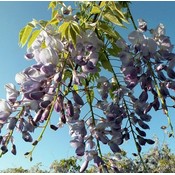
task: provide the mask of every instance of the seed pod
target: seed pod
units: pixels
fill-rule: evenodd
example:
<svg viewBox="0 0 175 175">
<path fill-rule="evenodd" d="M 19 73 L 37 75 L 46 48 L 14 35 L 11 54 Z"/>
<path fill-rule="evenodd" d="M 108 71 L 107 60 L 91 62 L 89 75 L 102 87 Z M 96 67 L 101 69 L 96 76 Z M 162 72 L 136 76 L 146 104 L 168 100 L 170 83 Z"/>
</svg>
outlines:
<svg viewBox="0 0 175 175">
<path fill-rule="evenodd" d="M 72 91 L 73 97 L 73 98 L 75 102 L 76 103 L 80 105 L 84 105 L 84 103 L 82 99 L 79 95 L 79 93 L 78 95 L 76 91 Z"/>
<path fill-rule="evenodd" d="M 11 153 L 14 155 L 16 155 L 17 151 L 16 152 L 16 147 L 13 143 Z"/>
<path fill-rule="evenodd" d="M 138 122 L 139 126 L 143 128 L 144 129 L 150 129 L 149 125 L 148 125 L 141 120 L 138 120 Z"/>
<path fill-rule="evenodd" d="M 8 123 L 8 128 L 9 130 L 13 130 L 15 127 L 17 122 L 17 118 L 16 117 L 12 117 L 10 120 L 9 125 Z"/>
<path fill-rule="evenodd" d="M 135 128 L 139 135 L 141 135 L 143 137 L 147 136 L 146 135 L 146 133 L 138 128 L 137 126 L 136 128 Z"/>
<path fill-rule="evenodd" d="M 82 162 L 84 163 L 82 164 L 80 169 L 80 173 L 82 173 L 87 169 L 89 161 L 84 161 L 86 162 Z"/>
</svg>

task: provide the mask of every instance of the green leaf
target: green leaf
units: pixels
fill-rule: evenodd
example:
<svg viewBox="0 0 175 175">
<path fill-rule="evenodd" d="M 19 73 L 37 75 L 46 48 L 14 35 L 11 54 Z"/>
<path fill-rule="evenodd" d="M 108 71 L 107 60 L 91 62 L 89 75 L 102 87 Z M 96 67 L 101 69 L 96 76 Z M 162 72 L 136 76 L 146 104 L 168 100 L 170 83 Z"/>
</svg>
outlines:
<svg viewBox="0 0 175 175">
<path fill-rule="evenodd" d="M 66 78 L 71 78 L 72 74 L 72 72 L 68 69 L 64 72 L 63 76 L 63 80 L 66 81 L 68 79 Z"/>
<path fill-rule="evenodd" d="M 40 30 L 35 30 L 31 35 L 28 41 L 28 43 L 27 48 L 31 48 L 30 47 L 40 33 Z"/>
<path fill-rule="evenodd" d="M 19 35 L 19 44 L 21 44 L 22 37 L 25 30 L 26 26 L 20 30 Z"/>
<path fill-rule="evenodd" d="M 57 10 L 53 10 L 52 13 L 52 21 L 54 17 L 55 20 L 55 18 L 58 13 L 58 11 Z"/>
<path fill-rule="evenodd" d="M 69 39 L 68 34 L 68 30 L 70 23 L 71 22 L 65 22 L 59 27 L 58 31 L 62 34 L 61 35 L 62 40 L 65 36 L 66 39 Z"/>
<path fill-rule="evenodd" d="M 34 28 L 29 25 L 27 25 L 22 29 L 21 30 L 19 34 L 19 43 L 21 46 L 22 48 L 26 43 L 27 41 L 30 36 L 33 29 Z"/>
<path fill-rule="evenodd" d="M 101 1 L 100 6 L 100 8 L 104 7 L 106 5 L 106 1 Z"/>
<path fill-rule="evenodd" d="M 115 96 L 115 94 L 113 93 L 117 88 L 118 87 L 116 83 L 111 83 L 111 86 L 109 92 L 111 98 L 113 99 Z"/>
<path fill-rule="evenodd" d="M 54 18 L 48 23 L 54 25 L 58 25 L 59 21 L 57 18 Z"/>
<path fill-rule="evenodd" d="M 86 95 L 87 102 L 90 104 L 92 104 L 94 97 L 94 91 L 91 89 L 89 89 L 87 94 Z"/>
<path fill-rule="evenodd" d="M 32 22 L 30 22 L 27 24 L 33 28 L 35 27 L 35 24 Z"/>
<path fill-rule="evenodd" d="M 128 23 L 128 21 L 125 16 L 123 12 L 119 9 L 116 3 L 111 1 L 109 7 L 110 8 L 112 13 L 114 13 L 114 16 L 116 13 L 116 17 L 117 16 L 122 20 L 127 23 Z"/>
<path fill-rule="evenodd" d="M 77 23 L 73 21 L 71 24 L 71 26 L 74 31 L 77 35 L 80 35 L 80 28 L 78 24 L 79 23 Z"/>
<path fill-rule="evenodd" d="M 73 87 L 73 88 L 77 93 L 78 91 L 78 85 L 74 84 Z"/>
<path fill-rule="evenodd" d="M 106 53 L 100 52 L 99 57 L 103 68 L 111 72 L 112 72 L 112 68 L 111 64 L 107 58 L 105 54 Z"/>
<path fill-rule="evenodd" d="M 120 35 L 116 32 L 109 26 L 105 23 L 99 23 L 98 27 L 103 33 L 107 33 L 108 35 L 115 39 L 119 39 L 120 37 Z"/>
<path fill-rule="evenodd" d="M 40 20 L 39 23 L 41 26 L 45 28 L 48 23 L 48 21 L 42 20 Z"/>
<path fill-rule="evenodd" d="M 89 13 L 93 14 L 97 14 L 101 12 L 100 8 L 96 7 L 98 6 L 93 6 L 91 12 Z"/>
<path fill-rule="evenodd" d="M 76 46 L 76 34 L 72 27 L 73 26 L 69 26 L 69 28 L 68 33 L 73 45 L 74 45 L 75 48 Z"/>
<path fill-rule="evenodd" d="M 109 12 L 108 12 L 104 14 L 104 17 L 111 22 L 119 26 L 124 27 L 125 27 L 119 20 L 118 18 L 111 13 Z"/>
<path fill-rule="evenodd" d="M 56 1 L 53 1 L 49 3 L 48 9 L 52 8 L 52 10 L 56 7 L 57 3 Z"/>
<path fill-rule="evenodd" d="M 116 57 L 121 50 L 122 52 L 122 49 L 116 46 L 115 43 L 112 43 L 112 47 L 111 48 L 107 48 L 108 53 L 112 56 L 115 56 Z"/>
</svg>

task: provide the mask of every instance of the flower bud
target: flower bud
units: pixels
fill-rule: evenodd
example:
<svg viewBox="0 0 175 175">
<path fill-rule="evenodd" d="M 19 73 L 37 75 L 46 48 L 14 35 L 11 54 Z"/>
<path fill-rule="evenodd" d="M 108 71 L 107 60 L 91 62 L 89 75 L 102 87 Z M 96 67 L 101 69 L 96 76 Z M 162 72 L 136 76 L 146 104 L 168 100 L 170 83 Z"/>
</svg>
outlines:
<svg viewBox="0 0 175 175">
<path fill-rule="evenodd" d="M 17 121 L 18 121 L 16 117 L 12 117 L 10 120 L 9 125 L 8 123 L 8 128 L 9 130 L 13 130 L 15 128 Z"/>
<path fill-rule="evenodd" d="M 80 173 L 82 173 L 87 169 L 89 161 L 84 161 L 86 162 L 82 162 L 84 163 L 82 164 L 80 169 Z"/>
<path fill-rule="evenodd" d="M 149 125 L 148 125 L 141 120 L 138 120 L 138 122 L 139 126 L 143 128 L 144 129 L 150 129 Z"/>
<path fill-rule="evenodd" d="M 39 100 L 43 97 L 45 93 L 41 91 L 37 91 L 35 92 L 31 92 L 29 95 L 29 97 L 33 100 Z"/>
<path fill-rule="evenodd" d="M 73 97 L 73 98 L 75 102 L 76 103 L 80 105 L 84 105 L 84 103 L 82 99 L 76 91 L 72 91 Z"/>
<path fill-rule="evenodd" d="M 16 147 L 13 143 L 11 153 L 14 155 L 16 155 L 17 151 L 16 152 Z"/>
<path fill-rule="evenodd" d="M 74 115 L 74 109 L 71 101 L 69 99 L 67 103 L 67 108 L 66 113 L 68 116 L 73 117 Z"/>
<path fill-rule="evenodd" d="M 42 109 L 38 110 L 38 111 L 35 116 L 33 120 L 35 123 L 39 122 L 42 116 L 44 110 Z"/>
<path fill-rule="evenodd" d="M 32 136 L 28 133 L 30 132 L 24 131 L 22 133 L 22 137 L 24 141 L 28 142 L 32 142 L 33 140 Z"/>
<path fill-rule="evenodd" d="M 113 141 L 109 141 L 108 144 L 110 148 L 113 152 L 113 153 L 120 152 L 121 152 L 121 150 L 118 145 L 114 142 Z"/>
</svg>

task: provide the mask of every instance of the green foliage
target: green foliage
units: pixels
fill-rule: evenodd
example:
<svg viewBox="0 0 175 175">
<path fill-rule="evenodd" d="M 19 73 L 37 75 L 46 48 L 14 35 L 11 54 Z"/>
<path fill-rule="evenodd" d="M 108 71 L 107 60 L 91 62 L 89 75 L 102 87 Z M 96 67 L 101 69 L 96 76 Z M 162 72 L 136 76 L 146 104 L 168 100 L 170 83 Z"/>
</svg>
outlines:
<svg viewBox="0 0 175 175">
<path fill-rule="evenodd" d="M 94 97 L 94 93 L 93 89 L 89 89 L 87 90 L 88 92 L 86 94 L 86 98 L 88 103 L 91 104 L 93 101 Z"/>
<path fill-rule="evenodd" d="M 148 173 L 174 173 L 175 171 L 175 166 L 174 168 L 175 160 L 175 155 L 169 148 L 167 144 L 164 144 L 160 146 L 159 145 L 158 141 L 157 143 L 154 147 L 149 149 L 148 152 L 144 153 L 142 156 L 148 170 Z M 41 162 L 33 166 L 29 169 L 24 169 L 23 167 L 15 168 L 10 168 L 2 170 L 1 173 L 78 173 L 80 168 L 81 161 L 80 161 L 75 157 L 70 157 L 70 158 L 58 160 L 54 160 L 51 164 L 49 170 L 43 170 L 42 167 L 43 167 Z M 103 156 L 106 164 L 110 173 L 118 173 L 116 172 L 125 173 L 141 173 L 144 171 L 141 165 L 140 159 L 139 159 L 137 155 L 136 155 L 131 158 L 132 157 L 127 157 L 127 153 L 124 151 L 120 152 L 122 153 L 117 153 L 115 154 L 109 153 Z M 100 171 L 99 170 L 96 166 L 92 165 L 84 172 L 89 173 L 97 173 Z"/>
<path fill-rule="evenodd" d="M 31 35 L 28 41 L 27 47 L 30 48 L 30 47 L 40 33 L 40 30 L 35 30 Z"/>
<path fill-rule="evenodd" d="M 27 42 L 27 41 L 29 38 L 32 32 L 33 28 L 31 25 L 27 24 L 23 29 L 22 28 L 19 34 L 19 44 L 23 47 Z"/>
<path fill-rule="evenodd" d="M 75 157 L 71 157 L 67 159 L 63 159 L 59 161 L 55 160 L 50 166 L 50 172 L 55 173 L 75 173 L 79 171 L 80 167 L 77 163 L 77 159 Z"/>
<path fill-rule="evenodd" d="M 111 72 L 112 72 L 112 67 L 105 53 L 101 52 L 99 56 L 102 67 L 107 70 Z"/>
</svg>

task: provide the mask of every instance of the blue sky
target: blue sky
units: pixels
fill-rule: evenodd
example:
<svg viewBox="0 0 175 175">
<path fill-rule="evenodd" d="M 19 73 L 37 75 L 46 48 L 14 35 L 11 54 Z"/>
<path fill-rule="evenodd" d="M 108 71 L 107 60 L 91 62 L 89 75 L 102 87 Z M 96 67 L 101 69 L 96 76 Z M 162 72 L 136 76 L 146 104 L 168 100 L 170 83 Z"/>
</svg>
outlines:
<svg viewBox="0 0 175 175">
<path fill-rule="evenodd" d="M 46 1 L 42 2 L 41 1 L 37 2 L 33 1 L 29 2 L 15 2 L 11 1 L 9 2 L 5 2 L 0 1 L 0 21 L 1 25 L 0 30 L 0 58 L 1 62 L 0 67 L 0 98 L 5 98 L 5 92 L 4 85 L 9 82 L 13 83 L 15 82 L 14 78 L 16 73 L 22 70 L 27 67 L 32 63 L 25 60 L 24 55 L 26 51 L 25 48 L 21 49 L 18 45 L 18 34 L 21 28 L 34 18 L 39 20 L 40 19 L 46 20 L 50 18 L 51 11 L 47 9 L 49 2 Z M 8 153 L 0 159 L 0 169 L 4 169 L 10 167 L 16 167 L 23 166 L 25 169 L 39 162 L 42 162 L 43 168 L 47 169 L 53 160 L 58 159 L 67 158 L 73 154 L 73 149 L 69 145 L 69 135 L 68 130 L 65 126 L 65 128 L 56 132 L 49 130 L 45 133 L 44 137 L 37 147 L 33 155 L 33 161 L 29 163 L 29 160 L 25 158 L 23 154 L 31 149 L 31 145 L 27 143 L 21 142 L 21 138 L 17 135 L 15 138 L 18 153 L 17 156 L 13 156 L 12 154 Z M 175 2 L 150 2 L 136 2 L 132 2 L 131 11 L 135 20 L 141 18 L 147 21 L 149 28 L 155 28 L 159 23 L 163 23 L 166 27 L 167 35 L 171 37 L 172 43 L 175 43 L 175 29 L 174 25 L 175 21 L 174 17 L 175 15 Z M 150 125 L 151 129 L 149 132 L 149 136 L 155 135 L 159 136 L 161 142 L 164 137 L 162 130 L 160 130 L 160 126 L 165 123 L 166 125 L 166 118 L 161 112 L 153 114 L 153 119 Z M 128 34 L 133 30 L 133 26 L 129 25 L 127 30 L 123 29 L 119 29 L 121 35 L 126 39 Z M 124 143 L 123 147 L 130 151 L 135 149 L 134 147 L 130 147 L 130 143 Z M 174 139 L 165 140 L 172 145 L 175 141 Z M 174 152 L 175 148 L 171 147 Z M 149 148 L 147 146 L 145 150 Z M 170 113 L 173 114 L 173 111 Z"/>
</svg>

